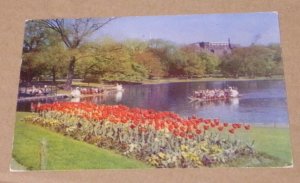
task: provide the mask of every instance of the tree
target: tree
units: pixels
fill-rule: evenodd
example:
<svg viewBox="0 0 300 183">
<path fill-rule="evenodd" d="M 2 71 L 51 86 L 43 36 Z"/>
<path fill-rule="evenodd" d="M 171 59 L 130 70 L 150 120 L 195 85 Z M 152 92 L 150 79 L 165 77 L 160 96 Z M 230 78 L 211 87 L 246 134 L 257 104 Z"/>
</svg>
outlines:
<svg viewBox="0 0 300 183">
<path fill-rule="evenodd" d="M 199 55 L 203 61 L 205 66 L 205 73 L 208 74 L 212 74 L 216 72 L 220 64 L 220 61 L 218 57 L 214 55 L 205 53 L 200 53 Z"/>
<path fill-rule="evenodd" d="M 45 62 L 42 61 L 37 59 L 37 53 L 38 53 L 47 45 L 48 39 L 47 39 L 50 34 L 50 32 L 46 30 L 45 29 L 44 27 L 39 25 L 36 21 L 31 20 L 26 22 L 25 27 L 25 29 L 23 47 L 22 62 L 20 76 L 21 80 L 24 81 L 30 82 L 32 81 L 34 77 L 38 77 L 43 74 L 44 71 L 46 67 Z"/>
<path fill-rule="evenodd" d="M 183 54 L 182 66 L 181 66 L 183 69 L 183 75 L 187 76 L 188 78 L 197 77 L 203 75 L 205 72 L 205 65 L 204 61 L 197 53 L 188 51 L 183 51 L 182 54 Z"/>
<path fill-rule="evenodd" d="M 154 77 L 160 77 L 164 75 L 163 66 L 161 63 L 160 58 L 156 55 L 150 51 L 148 50 L 149 51 L 139 52 L 134 55 L 134 59 L 137 63 L 142 65 L 147 69 L 149 74 L 148 74 L 150 79 Z"/>
<path fill-rule="evenodd" d="M 273 72 L 277 69 L 275 68 L 280 66 L 280 60 L 278 63 L 278 53 L 274 50 L 271 49 L 266 46 L 253 45 L 249 47 L 237 48 L 232 51 L 232 53 L 222 58 L 222 62 L 220 66 L 222 70 L 222 72 L 226 75 L 237 77 L 242 76 L 252 77 L 261 76 L 270 76 L 275 73 Z"/>
<path fill-rule="evenodd" d="M 143 53 L 144 51 L 148 49 L 148 44 L 147 42 L 136 39 L 128 39 L 124 41 L 123 44 L 129 51 L 132 55 L 139 53 Z"/>
<path fill-rule="evenodd" d="M 40 52 L 36 53 L 35 59 L 40 60 L 38 61 L 43 62 L 45 67 L 44 74 L 46 74 L 48 70 L 48 72 L 52 77 L 52 82 L 55 83 L 56 83 L 56 79 L 58 74 L 63 75 L 65 74 L 65 69 L 67 65 L 65 62 L 65 61 L 68 57 L 68 53 L 64 46 L 60 44 L 57 42 L 54 43 L 54 44 L 43 49 Z"/>
<path fill-rule="evenodd" d="M 86 49 L 85 55 L 78 57 L 78 62 L 79 68 L 75 71 L 83 77 L 85 81 L 105 81 L 114 82 L 118 81 L 121 82 L 140 81 L 148 77 L 148 71 L 143 65 L 136 62 L 131 52 L 127 47 L 120 43 L 115 42 L 113 40 L 109 41 L 101 42 L 101 44 L 94 44 L 86 45 L 79 49 Z"/>
<path fill-rule="evenodd" d="M 159 57 L 161 62 L 163 71 L 169 76 L 175 73 L 178 68 L 177 67 L 175 63 L 178 62 L 180 62 L 180 58 L 176 60 L 176 56 L 175 56 L 178 52 L 178 48 L 175 43 L 172 43 L 172 42 L 159 39 L 153 39 L 148 42 L 148 50 L 150 51 L 158 57 Z M 175 69 L 174 71 L 173 73 L 173 69 Z M 180 56 L 180 54 L 177 55 Z"/>
<path fill-rule="evenodd" d="M 40 24 L 36 21 L 32 20 L 28 20 L 25 25 L 25 29 L 23 45 L 23 53 L 36 52 L 38 51 L 46 44 L 48 35 L 51 33 L 44 28 L 46 27 L 40 26 Z"/>
<path fill-rule="evenodd" d="M 103 45 L 102 44 L 102 49 L 103 57 L 97 57 L 98 61 L 98 63 L 102 63 L 101 69 L 102 71 L 100 75 L 100 80 L 107 81 L 117 81 L 126 82 L 137 81 L 135 82 L 141 81 L 149 76 L 146 68 L 142 65 L 136 62 L 130 53 L 130 52 L 126 47 L 121 44 L 115 43 L 117 44 Z"/>
<path fill-rule="evenodd" d="M 65 45 L 70 51 L 74 52 L 74 54 L 70 54 L 69 59 L 67 75 L 67 79 L 64 88 L 65 90 L 69 90 L 71 89 L 72 81 L 74 77 L 75 65 L 77 60 L 76 55 L 75 53 L 80 46 L 85 40 L 88 36 L 92 35 L 95 32 L 103 27 L 111 21 L 115 19 L 116 18 L 110 18 L 99 21 L 94 19 L 88 18 L 84 19 L 66 20 L 62 19 L 43 20 L 39 21 L 46 27 L 53 30 L 58 33 L 61 39 Z"/>
<path fill-rule="evenodd" d="M 32 81 L 35 77 L 39 77 L 44 74 L 44 73 L 46 69 L 46 63 L 42 61 L 40 61 L 37 57 L 37 53 L 39 52 L 26 52 L 28 53 L 23 53 L 22 60 L 21 70 L 20 74 L 20 78 L 22 82 L 26 81 L 27 82 L 32 82 Z"/>
</svg>

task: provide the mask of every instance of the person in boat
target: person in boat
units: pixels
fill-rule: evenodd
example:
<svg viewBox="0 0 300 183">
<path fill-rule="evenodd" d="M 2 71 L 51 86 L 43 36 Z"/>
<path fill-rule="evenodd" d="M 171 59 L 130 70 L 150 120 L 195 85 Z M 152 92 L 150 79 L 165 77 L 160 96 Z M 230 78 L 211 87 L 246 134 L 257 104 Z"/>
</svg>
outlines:
<svg viewBox="0 0 300 183">
<path fill-rule="evenodd" d="M 202 89 L 199 93 L 199 98 L 203 98 L 203 91 Z"/>
<path fill-rule="evenodd" d="M 36 85 L 32 85 L 32 88 L 30 92 L 29 90 L 29 94 L 33 96 L 36 96 L 34 95 L 38 94 L 38 89 L 34 86 Z"/>
<path fill-rule="evenodd" d="M 225 94 L 224 90 L 219 90 L 218 94 L 217 95 L 218 98 L 223 98 L 221 99 L 225 98 Z"/>
<path fill-rule="evenodd" d="M 193 96 L 197 98 L 199 97 L 199 92 L 201 91 L 194 91 Z"/>
<path fill-rule="evenodd" d="M 43 93 L 45 96 L 49 94 L 48 87 L 47 85 L 44 85 Z"/>
<path fill-rule="evenodd" d="M 194 96 L 196 98 L 203 98 L 203 94 L 204 96 L 203 91 L 204 90 L 200 90 L 198 91 L 194 91 L 193 97 Z"/>
<path fill-rule="evenodd" d="M 202 90 L 194 91 L 193 96 L 195 98 L 197 98 L 205 100 L 215 100 L 229 98 L 232 93 L 231 92 L 233 91 L 231 87 L 231 90 L 228 88 L 224 89 L 214 89 L 210 90 L 206 89 L 207 90 Z"/>
<path fill-rule="evenodd" d="M 214 99 L 215 93 L 215 91 L 214 90 L 210 90 L 208 94 L 209 99 Z"/>
<path fill-rule="evenodd" d="M 225 98 L 229 98 L 230 94 L 229 89 L 227 88 L 225 89 L 224 90 L 224 94 Z"/>
<path fill-rule="evenodd" d="M 40 89 L 38 89 L 38 95 L 41 95 L 39 96 L 43 95 L 43 91 L 40 87 Z"/>
</svg>

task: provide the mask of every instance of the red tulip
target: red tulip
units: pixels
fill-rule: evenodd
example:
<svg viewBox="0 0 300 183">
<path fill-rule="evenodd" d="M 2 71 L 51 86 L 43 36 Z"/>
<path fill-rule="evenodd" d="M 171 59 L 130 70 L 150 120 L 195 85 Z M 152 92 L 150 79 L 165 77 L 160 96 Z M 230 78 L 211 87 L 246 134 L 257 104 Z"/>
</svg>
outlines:
<svg viewBox="0 0 300 183">
<path fill-rule="evenodd" d="M 198 129 L 196 130 L 196 134 L 198 134 L 198 135 L 202 133 L 202 131 Z"/>
<path fill-rule="evenodd" d="M 250 128 L 250 125 L 246 125 L 243 127 L 247 130 L 251 129 Z"/>
<path fill-rule="evenodd" d="M 206 125 L 202 126 L 204 127 L 204 130 L 208 130 L 209 128 L 210 127 Z"/>
<path fill-rule="evenodd" d="M 232 134 L 234 134 L 235 130 L 234 132 L 234 128 L 233 128 L 228 131 Z"/>
<path fill-rule="evenodd" d="M 224 127 L 223 126 L 219 126 L 218 129 L 220 131 L 222 131 Z"/>
<path fill-rule="evenodd" d="M 180 134 L 178 134 L 182 137 L 185 137 L 185 133 L 184 132 L 180 132 Z"/>
</svg>

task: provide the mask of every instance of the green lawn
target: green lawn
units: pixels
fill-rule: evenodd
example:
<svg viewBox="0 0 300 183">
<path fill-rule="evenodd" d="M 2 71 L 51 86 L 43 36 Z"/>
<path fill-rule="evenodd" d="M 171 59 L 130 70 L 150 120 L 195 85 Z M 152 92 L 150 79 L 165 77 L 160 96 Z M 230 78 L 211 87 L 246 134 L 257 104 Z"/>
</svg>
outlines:
<svg viewBox="0 0 300 183">
<path fill-rule="evenodd" d="M 99 148 L 95 146 L 66 137 L 38 126 L 22 122 L 21 120 L 27 113 L 18 112 L 17 114 L 13 150 L 13 158 L 19 163 L 30 169 L 36 170 L 40 168 L 40 145 L 42 138 L 47 140 L 47 169 L 59 170 L 72 169 L 101 169 L 108 168 L 112 169 L 123 168 L 150 168 L 149 166 L 142 162 L 124 157 L 111 151 Z"/>
<path fill-rule="evenodd" d="M 239 139 L 246 142 L 250 144 L 254 139 L 254 147 L 256 151 L 259 155 L 255 158 L 247 158 L 247 157 L 239 159 L 235 162 L 233 162 L 225 166 L 250 167 L 255 167 L 259 166 L 266 167 L 279 167 L 288 166 L 292 165 L 292 156 L 290 140 L 290 134 L 288 128 L 283 128 L 261 127 L 253 127 L 248 131 L 241 129 L 237 130 L 234 135 L 229 135 L 225 130 L 224 136 L 225 138 L 229 137 L 230 138 L 234 137 L 235 139 Z M 212 131 L 218 131 L 217 129 Z"/>
<path fill-rule="evenodd" d="M 261 128 L 256 127 L 251 130 L 250 133 L 251 138 L 255 140 L 255 144 L 254 144 L 257 151 L 264 152 L 275 157 L 277 157 L 281 159 L 286 162 L 290 162 L 292 161 L 292 157 L 290 139 L 290 133 L 288 128 L 275 128 L 259 127 Z"/>
<path fill-rule="evenodd" d="M 292 157 L 289 128 L 281 128 L 259 127 L 253 127 L 250 131 L 244 132 L 246 131 L 242 130 L 240 131 L 244 131 L 237 134 L 238 138 L 244 139 L 247 140 L 254 140 L 254 146 L 256 151 L 263 154 L 269 155 L 281 161 L 273 165 L 278 165 L 278 163 L 282 166 L 291 165 L 292 159 Z"/>
</svg>

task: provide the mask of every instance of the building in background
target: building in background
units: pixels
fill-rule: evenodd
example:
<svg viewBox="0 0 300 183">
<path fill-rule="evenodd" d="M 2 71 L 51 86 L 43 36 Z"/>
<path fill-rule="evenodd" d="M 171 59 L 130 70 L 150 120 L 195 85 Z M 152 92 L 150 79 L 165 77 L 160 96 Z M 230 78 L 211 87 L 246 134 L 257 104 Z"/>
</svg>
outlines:
<svg viewBox="0 0 300 183">
<path fill-rule="evenodd" d="M 233 48 L 240 47 L 240 46 L 236 44 L 232 44 L 230 43 L 230 39 L 228 39 L 228 42 L 199 42 L 193 43 L 187 46 L 188 48 L 193 50 L 194 51 L 202 53 L 202 52 L 207 53 L 214 54 L 218 56 L 222 56 L 226 54 L 230 54 Z"/>
</svg>

